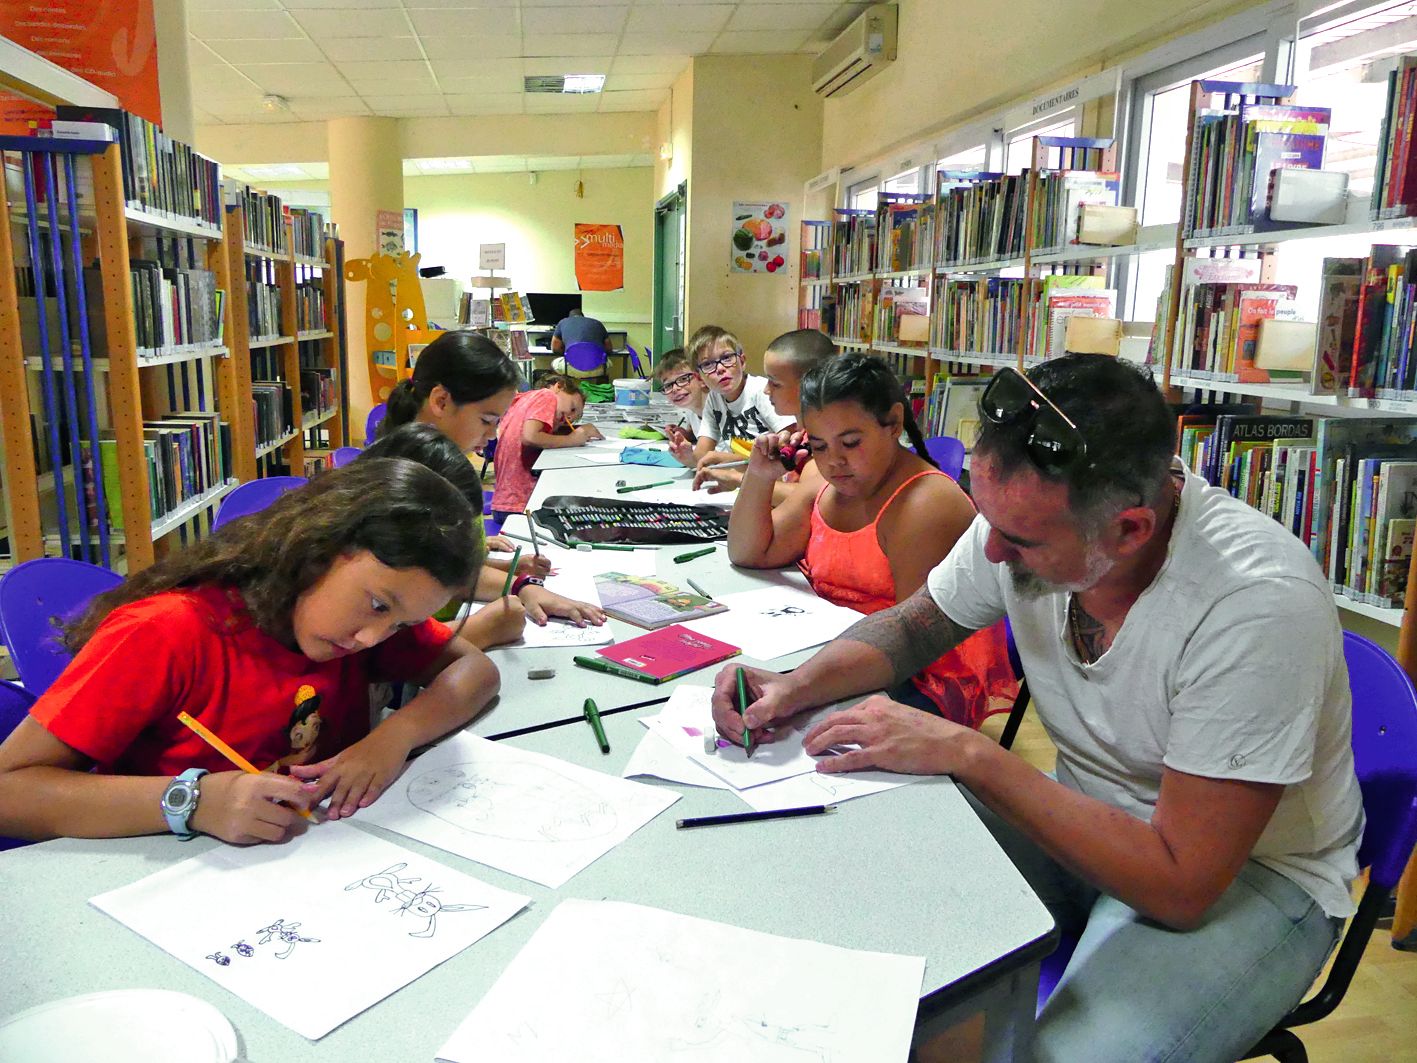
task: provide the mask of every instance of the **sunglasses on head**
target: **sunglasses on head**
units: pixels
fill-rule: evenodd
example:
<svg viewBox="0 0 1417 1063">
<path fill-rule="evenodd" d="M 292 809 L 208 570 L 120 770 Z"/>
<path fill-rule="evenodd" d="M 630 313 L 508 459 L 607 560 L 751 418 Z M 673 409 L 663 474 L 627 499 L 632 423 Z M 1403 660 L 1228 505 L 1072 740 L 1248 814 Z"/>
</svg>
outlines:
<svg viewBox="0 0 1417 1063">
<path fill-rule="evenodd" d="M 980 414 L 985 420 L 997 426 L 1016 425 L 1028 431 L 1024 448 L 1034 465 L 1046 473 L 1055 474 L 1068 469 L 1086 457 L 1086 443 L 1076 425 L 1024 375 L 1011 368 L 1002 368 L 996 372 L 979 399 Z"/>
</svg>

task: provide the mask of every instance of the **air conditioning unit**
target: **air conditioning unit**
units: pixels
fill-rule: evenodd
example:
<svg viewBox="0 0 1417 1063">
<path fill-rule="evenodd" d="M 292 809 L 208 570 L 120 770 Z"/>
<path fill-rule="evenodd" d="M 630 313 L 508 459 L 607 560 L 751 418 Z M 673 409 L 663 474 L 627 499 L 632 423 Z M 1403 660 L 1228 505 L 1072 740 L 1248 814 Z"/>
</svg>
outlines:
<svg viewBox="0 0 1417 1063">
<path fill-rule="evenodd" d="M 812 71 L 813 87 L 816 94 L 830 98 L 851 92 L 881 71 L 885 65 L 895 60 L 897 52 L 897 4 L 876 4 L 867 9 L 815 59 Z"/>
</svg>

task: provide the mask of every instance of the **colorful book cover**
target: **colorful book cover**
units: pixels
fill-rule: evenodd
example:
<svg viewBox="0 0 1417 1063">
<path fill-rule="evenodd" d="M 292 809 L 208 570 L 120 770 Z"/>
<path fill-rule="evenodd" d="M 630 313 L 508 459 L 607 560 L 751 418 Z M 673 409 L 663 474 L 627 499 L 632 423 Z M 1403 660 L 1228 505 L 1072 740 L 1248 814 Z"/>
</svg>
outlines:
<svg viewBox="0 0 1417 1063">
<path fill-rule="evenodd" d="M 1404 602 L 1413 552 L 1414 537 L 1417 537 L 1417 520 L 1405 518 L 1388 520 L 1384 536 L 1383 559 L 1377 594 L 1395 606 L 1402 606 Z"/>
<path fill-rule="evenodd" d="M 711 666 L 739 654 L 740 648 L 700 634 L 676 624 L 596 651 L 599 655 L 622 666 L 663 681 Z"/>
<path fill-rule="evenodd" d="M 655 577 L 639 576 L 616 572 L 607 572 L 596 576 L 596 588 L 604 610 L 608 615 L 643 628 L 654 630 L 676 623 L 724 612 L 726 607 L 713 600 L 682 589 L 671 582 Z"/>
<path fill-rule="evenodd" d="M 1237 305 L 1237 325 L 1235 336 L 1233 362 L 1240 382 L 1270 382 L 1269 371 L 1255 367 L 1260 320 L 1275 318 L 1281 300 L 1296 298 L 1298 289 L 1293 286 L 1269 286 L 1264 289 L 1248 288 L 1239 291 Z"/>
</svg>

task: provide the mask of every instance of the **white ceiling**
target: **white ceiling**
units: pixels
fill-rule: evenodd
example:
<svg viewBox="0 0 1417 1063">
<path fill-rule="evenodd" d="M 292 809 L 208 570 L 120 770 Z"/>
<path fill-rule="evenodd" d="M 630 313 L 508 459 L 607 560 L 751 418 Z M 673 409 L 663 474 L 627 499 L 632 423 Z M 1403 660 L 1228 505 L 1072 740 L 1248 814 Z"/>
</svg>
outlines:
<svg viewBox="0 0 1417 1063">
<path fill-rule="evenodd" d="M 654 158 L 647 154 L 606 155 L 586 156 L 523 156 L 501 155 L 402 160 L 404 176 L 431 176 L 561 170 L 584 170 L 651 166 Z M 329 164 L 321 162 L 268 164 L 256 164 L 223 166 L 223 176 L 267 187 L 275 187 L 282 182 L 328 180 Z"/>
<path fill-rule="evenodd" d="M 648 111 L 657 110 L 690 57 L 702 54 L 776 54 L 818 51 L 866 5 L 845 0 L 720 2 L 661 0 L 186 0 L 191 38 L 190 63 L 197 122 L 204 124 L 310 121 L 363 114 L 397 117 Z M 527 95 L 521 90 L 524 75 L 606 73 L 605 91 L 590 95 Z M 266 114 L 259 101 L 266 93 L 286 97 L 290 110 Z"/>
</svg>

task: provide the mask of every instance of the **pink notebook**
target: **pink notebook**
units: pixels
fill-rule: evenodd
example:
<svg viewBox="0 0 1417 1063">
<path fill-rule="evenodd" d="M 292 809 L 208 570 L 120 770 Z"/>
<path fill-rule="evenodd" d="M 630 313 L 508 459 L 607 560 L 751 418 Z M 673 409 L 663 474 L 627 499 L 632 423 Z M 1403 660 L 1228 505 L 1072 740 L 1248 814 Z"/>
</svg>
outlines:
<svg viewBox="0 0 1417 1063">
<path fill-rule="evenodd" d="M 674 678 L 720 662 L 739 654 L 741 650 L 737 647 L 699 634 L 680 625 L 673 625 L 597 650 L 598 654 L 625 667 L 662 681 Z"/>
</svg>

